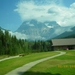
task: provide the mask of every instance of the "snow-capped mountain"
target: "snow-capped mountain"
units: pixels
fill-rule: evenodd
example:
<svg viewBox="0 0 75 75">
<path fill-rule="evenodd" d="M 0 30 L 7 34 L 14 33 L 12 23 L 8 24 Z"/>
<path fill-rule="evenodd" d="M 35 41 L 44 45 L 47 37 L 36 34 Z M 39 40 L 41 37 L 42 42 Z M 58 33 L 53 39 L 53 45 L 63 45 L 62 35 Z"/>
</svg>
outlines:
<svg viewBox="0 0 75 75">
<path fill-rule="evenodd" d="M 27 35 L 28 39 L 31 40 L 47 40 L 57 36 L 66 31 L 66 28 L 69 29 L 72 27 L 61 27 L 57 22 L 53 21 L 37 22 L 39 21 L 33 19 L 33 20 L 28 21 L 24 21 L 20 27 L 16 30 L 16 32 Z"/>
</svg>

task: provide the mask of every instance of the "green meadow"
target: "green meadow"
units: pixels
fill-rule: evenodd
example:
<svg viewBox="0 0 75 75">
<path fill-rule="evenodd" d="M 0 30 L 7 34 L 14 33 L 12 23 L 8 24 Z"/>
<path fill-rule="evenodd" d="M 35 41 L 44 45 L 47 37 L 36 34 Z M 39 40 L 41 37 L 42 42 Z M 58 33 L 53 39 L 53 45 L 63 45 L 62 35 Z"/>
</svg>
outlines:
<svg viewBox="0 0 75 75">
<path fill-rule="evenodd" d="M 71 51 L 66 51 L 66 54 L 52 59 L 45 61 L 36 65 L 22 75 L 75 75 L 75 51 L 73 50 L 69 50 Z"/>
<path fill-rule="evenodd" d="M 34 53 L 27 55 L 23 57 L 20 57 L 7 60 L 0 62 L 0 75 L 4 75 L 9 72 L 13 70 L 26 64 L 33 61 L 41 59 L 47 57 L 52 56 L 60 53 L 58 52 L 41 52 L 39 53 Z M 2 59 L 2 56 L 1 57 Z"/>
<path fill-rule="evenodd" d="M 7 58 L 9 56 L 7 55 L 0 55 L 0 59 Z"/>
</svg>

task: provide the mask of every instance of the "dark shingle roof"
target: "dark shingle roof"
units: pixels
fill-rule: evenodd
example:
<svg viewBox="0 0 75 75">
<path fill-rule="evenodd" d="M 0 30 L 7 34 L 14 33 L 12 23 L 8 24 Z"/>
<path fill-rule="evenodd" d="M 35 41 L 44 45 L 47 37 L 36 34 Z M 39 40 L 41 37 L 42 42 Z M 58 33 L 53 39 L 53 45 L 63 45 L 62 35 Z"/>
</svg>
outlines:
<svg viewBox="0 0 75 75">
<path fill-rule="evenodd" d="M 68 39 L 52 39 L 52 45 L 55 46 L 68 45 L 75 45 L 75 38 L 70 38 Z"/>
</svg>

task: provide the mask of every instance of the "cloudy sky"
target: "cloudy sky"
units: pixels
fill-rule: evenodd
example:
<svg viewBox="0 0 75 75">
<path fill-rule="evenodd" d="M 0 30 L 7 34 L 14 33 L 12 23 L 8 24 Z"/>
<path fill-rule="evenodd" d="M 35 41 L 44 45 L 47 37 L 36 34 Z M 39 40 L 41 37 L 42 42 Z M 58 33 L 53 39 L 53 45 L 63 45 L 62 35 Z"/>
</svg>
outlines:
<svg viewBox="0 0 75 75">
<path fill-rule="evenodd" d="M 42 22 L 47 21 L 55 21 L 62 26 L 75 26 L 75 0 L 0 0 L 0 27 L 13 31 L 14 31 L 21 25 L 23 21 L 28 20 L 35 19 Z"/>
</svg>

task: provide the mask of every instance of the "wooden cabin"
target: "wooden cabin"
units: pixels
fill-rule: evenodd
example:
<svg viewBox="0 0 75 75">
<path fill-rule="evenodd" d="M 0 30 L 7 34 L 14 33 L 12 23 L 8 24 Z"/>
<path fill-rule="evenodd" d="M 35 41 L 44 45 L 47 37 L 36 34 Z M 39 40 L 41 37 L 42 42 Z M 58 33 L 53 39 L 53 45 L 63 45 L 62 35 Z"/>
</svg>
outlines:
<svg viewBox="0 0 75 75">
<path fill-rule="evenodd" d="M 71 50 L 75 49 L 75 38 L 67 38 L 69 39 L 65 38 L 67 39 L 52 39 L 52 46 L 54 50 Z"/>
</svg>

